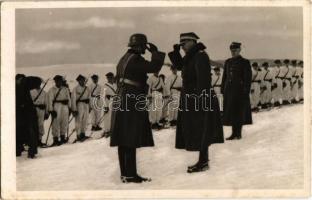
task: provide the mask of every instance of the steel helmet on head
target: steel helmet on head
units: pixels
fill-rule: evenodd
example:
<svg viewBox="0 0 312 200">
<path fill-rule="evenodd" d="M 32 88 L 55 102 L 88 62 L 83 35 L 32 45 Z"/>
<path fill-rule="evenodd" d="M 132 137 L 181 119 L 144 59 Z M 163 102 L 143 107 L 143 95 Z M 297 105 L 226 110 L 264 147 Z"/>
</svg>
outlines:
<svg viewBox="0 0 312 200">
<path fill-rule="evenodd" d="M 147 43 L 147 39 L 146 35 L 139 33 L 138 33 L 131 35 L 131 36 L 129 40 L 128 46 L 130 47 L 137 46 L 145 46 Z"/>
</svg>

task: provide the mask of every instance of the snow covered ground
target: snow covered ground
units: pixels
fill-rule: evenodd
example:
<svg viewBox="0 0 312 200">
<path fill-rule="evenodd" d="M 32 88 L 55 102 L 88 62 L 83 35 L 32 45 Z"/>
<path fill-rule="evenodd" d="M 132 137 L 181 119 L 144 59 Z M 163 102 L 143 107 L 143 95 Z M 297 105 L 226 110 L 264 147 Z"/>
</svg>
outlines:
<svg viewBox="0 0 312 200">
<path fill-rule="evenodd" d="M 95 190 L 118 189 L 298 189 L 303 187 L 303 105 L 292 105 L 277 109 L 253 114 L 254 124 L 249 126 L 245 126 L 243 130 L 243 139 L 239 141 L 227 141 L 223 144 L 212 145 L 210 149 L 210 170 L 202 173 L 192 174 L 186 174 L 186 167 L 197 160 L 197 153 L 174 149 L 175 137 L 175 129 L 172 128 L 154 132 L 155 148 L 143 148 L 138 150 L 138 170 L 140 174 L 151 177 L 153 181 L 149 183 L 139 184 L 121 184 L 119 177 L 119 169 L 117 155 L 117 148 L 109 148 L 109 139 L 104 138 L 96 140 L 100 135 L 99 131 L 93 134 L 94 140 L 90 140 L 83 143 L 69 144 L 47 149 L 39 149 L 38 159 L 27 159 L 25 151 L 22 157 L 17 158 L 17 190 Z M 231 132 L 230 127 L 225 127 L 225 137 L 229 136 Z M 46 129 L 49 125 L 49 121 L 46 121 Z M 73 130 L 73 122 L 69 130 Z M 74 135 L 70 141 L 74 140 Z"/>
</svg>

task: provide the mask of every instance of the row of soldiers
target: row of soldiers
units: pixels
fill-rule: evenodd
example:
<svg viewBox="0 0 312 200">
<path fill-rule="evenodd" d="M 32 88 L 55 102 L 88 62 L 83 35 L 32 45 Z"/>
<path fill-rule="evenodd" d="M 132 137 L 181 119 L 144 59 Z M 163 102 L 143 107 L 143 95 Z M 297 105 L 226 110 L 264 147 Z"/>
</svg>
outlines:
<svg viewBox="0 0 312 200">
<path fill-rule="evenodd" d="M 52 146 L 60 145 L 68 141 L 69 124 L 72 120 L 71 115 L 75 118 L 75 131 L 77 135 L 77 141 L 83 141 L 88 138 L 86 134 L 89 118 L 91 116 L 92 131 L 102 131 L 101 123 L 104 124 L 103 136 L 108 137 L 110 134 L 111 122 L 112 100 L 116 93 L 117 86 L 115 82 L 115 78 L 114 73 L 110 72 L 106 74 L 107 81 L 103 86 L 98 83 L 99 75 L 91 75 L 92 83 L 87 86 L 88 78 L 80 75 L 76 78 L 77 86 L 70 90 L 64 77 L 57 75 L 53 78 L 55 85 L 46 93 L 44 90 L 45 84 L 42 88 L 42 78 L 36 77 L 34 86 L 30 91 L 30 95 L 37 113 L 38 131 L 38 146 L 44 146 L 42 138 L 45 133 L 44 126 L 44 122 L 51 115 L 52 119 L 51 123 L 53 140 Z M 270 67 L 268 63 L 264 62 L 261 68 L 257 62 L 252 63 L 252 78 L 250 98 L 252 111 L 257 111 L 261 108 L 264 109 L 273 106 L 298 102 L 303 100 L 303 62 L 294 60 L 290 61 L 286 59 L 283 63 L 279 60 L 275 60 L 275 66 Z M 149 87 L 148 91 L 149 119 L 153 129 L 160 129 L 164 127 L 175 126 L 177 121 L 180 93 L 182 86 L 182 77 L 177 73 L 177 69 L 171 66 L 170 68 L 172 73 L 166 78 L 164 74 L 155 73 L 148 77 L 147 83 Z M 211 84 L 215 92 L 218 96 L 222 112 L 222 103 L 221 86 L 223 69 L 219 67 L 213 67 L 211 74 Z"/>
</svg>

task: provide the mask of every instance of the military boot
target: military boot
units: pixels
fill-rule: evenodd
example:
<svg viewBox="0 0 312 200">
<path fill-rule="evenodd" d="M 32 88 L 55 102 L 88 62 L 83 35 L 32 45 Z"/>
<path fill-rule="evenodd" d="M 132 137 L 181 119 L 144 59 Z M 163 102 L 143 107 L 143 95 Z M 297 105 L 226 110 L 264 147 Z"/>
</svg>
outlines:
<svg viewBox="0 0 312 200">
<path fill-rule="evenodd" d="M 65 135 L 61 135 L 61 142 L 60 140 L 61 144 L 63 144 L 67 143 L 67 141 L 65 137 Z"/>
<path fill-rule="evenodd" d="M 53 142 L 51 146 L 59 146 L 59 144 L 58 137 L 53 137 Z"/>
</svg>

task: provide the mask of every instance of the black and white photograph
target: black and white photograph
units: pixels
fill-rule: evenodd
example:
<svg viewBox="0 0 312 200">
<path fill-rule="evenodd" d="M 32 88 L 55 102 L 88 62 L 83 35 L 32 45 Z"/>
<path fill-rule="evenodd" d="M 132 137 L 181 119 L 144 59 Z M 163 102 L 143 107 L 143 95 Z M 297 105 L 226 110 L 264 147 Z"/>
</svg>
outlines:
<svg viewBox="0 0 312 200">
<path fill-rule="evenodd" d="M 310 17 L 311 3 L 303 1 L 238 1 L 232 2 L 202 1 L 189 2 L 169 1 L 152 1 L 46 2 L 5 2 L 1 7 L 1 171 L 2 198 L 7 199 L 48 199 L 181 198 L 188 199 L 192 198 L 283 197 L 297 197 L 306 198 L 310 196 L 311 144 L 310 131 L 311 122 L 310 115 L 310 55 Z"/>
</svg>

